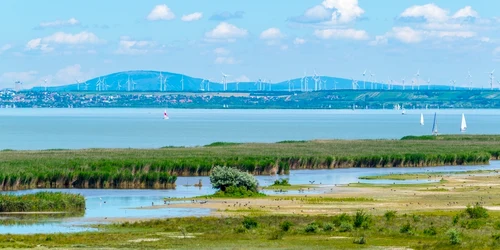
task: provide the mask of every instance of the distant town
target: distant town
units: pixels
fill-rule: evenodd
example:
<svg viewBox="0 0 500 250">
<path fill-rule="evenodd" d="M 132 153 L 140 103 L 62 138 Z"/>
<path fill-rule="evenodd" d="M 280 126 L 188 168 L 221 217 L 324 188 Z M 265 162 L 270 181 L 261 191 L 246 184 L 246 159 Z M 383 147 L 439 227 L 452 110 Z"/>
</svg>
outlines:
<svg viewBox="0 0 500 250">
<path fill-rule="evenodd" d="M 284 109 L 426 109 L 475 108 L 500 108 L 500 92 L 489 90 L 371 90 L 328 90 L 312 92 L 267 91 L 247 92 L 97 92 L 87 92 L 69 91 L 65 92 L 41 91 L 24 91 L 2 90 L 0 94 L 0 108 L 194 108 L 218 109 L 222 108 L 231 109 L 271 109 L 275 108 Z"/>
</svg>

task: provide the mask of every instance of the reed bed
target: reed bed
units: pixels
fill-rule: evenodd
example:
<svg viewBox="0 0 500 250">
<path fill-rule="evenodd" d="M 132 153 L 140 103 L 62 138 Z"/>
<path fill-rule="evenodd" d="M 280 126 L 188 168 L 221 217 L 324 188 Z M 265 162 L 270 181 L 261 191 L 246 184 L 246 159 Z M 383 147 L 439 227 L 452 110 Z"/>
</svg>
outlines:
<svg viewBox="0 0 500 250">
<path fill-rule="evenodd" d="M 7 212 L 61 212 L 74 213 L 83 212 L 85 209 L 85 200 L 83 196 L 79 194 L 70 194 L 58 192 L 40 192 L 33 194 L 18 195 L 4 194 L 0 194 L 0 212 L 4 213 Z"/>
<path fill-rule="evenodd" d="M 444 139 L 438 137 L 431 140 L 423 140 L 419 138 L 400 140 L 323 140 L 280 143 L 248 143 L 244 144 L 218 143 L 205 147 L 195 147 L 187 148 L 167 147 L 159 149 L 101 149 L 22 151 L 5 150 L 0 152 L 0 188 L 4 190 L 36 188 L 175 188 L 176 176 L 208 176 L 213 166 L 226 166 L 238 168 L 256 175 L 279 174 L 286 174 L 292 169 L 318 169 L 360 167 L 419 167 L 428 166 L 488 164 L 489 160 L 498 158 L 500 154 L 500 145 L 494 136 L 467 136 L 466 140 L 459 136 L 449 136 Z"/>
</svg>

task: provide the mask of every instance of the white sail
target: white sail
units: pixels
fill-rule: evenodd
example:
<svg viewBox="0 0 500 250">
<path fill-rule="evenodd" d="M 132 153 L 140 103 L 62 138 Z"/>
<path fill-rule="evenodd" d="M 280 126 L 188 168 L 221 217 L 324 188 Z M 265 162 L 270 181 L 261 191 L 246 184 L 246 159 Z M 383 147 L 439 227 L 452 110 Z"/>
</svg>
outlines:
<svg viewBox="0 0 500 250">
<path fill-rule="evenodd" d="M 438 131 L 437 118 L 437 113 L 435 113 L 434 118 L 433 126 L 432 130 L 432 134 L 437 136 L 438 135 Z"/>
<path fill-rule="evenodd" d="M 423 114 L 421 114 L 420 119 L 420 125 L 424 125 L 424 118 Z"/>
<path fill-rule="evenodd" d="M 164 111 L 164 115 L 163 119 L 167 120 L 168 118 L 169 120 L 169 117 L 167 113 L 167 112 L 166 108 Z"/>
<path fill-rule="evenodd" d="M 465 132 L 467 128 L 466 120 L 464 114 L 462 114 L 461 126 L 460 128 L 461 132 Z"/>
</svg>

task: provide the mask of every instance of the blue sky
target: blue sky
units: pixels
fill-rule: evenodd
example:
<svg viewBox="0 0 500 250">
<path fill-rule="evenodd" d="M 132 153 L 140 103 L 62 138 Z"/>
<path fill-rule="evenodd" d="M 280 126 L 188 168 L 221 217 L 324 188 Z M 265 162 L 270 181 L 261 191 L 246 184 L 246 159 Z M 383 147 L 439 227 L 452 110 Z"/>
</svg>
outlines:
<svg viewBox="0 0 500 250">
<path fill-rule="evenodd" d="M 0 88 L 12 87 L 14 81 L 22 81 L 26 87 L 37 86 L 47 78 L 49 85 L 61 85 L 119 71 L 134 70 L 160 70 L 220 81 L 222 71 L 231 76 L 227 79 L 241 81 L 263 79 L 275 82 L 315 73 L 338 77 L 363 79 L 362 73 L 366 70 L 374 74 L 374 80 L 400 82 L 405 78 L 406 82 L 417 81 L 415 74 L 420 70 L 419 84 L 425 84 L 429 78 L 433 84 L 444 84 L 456 79 L 458 85 L 488 86 L 489 82 L 488 72 L 497 67 L 500 60 L 500 16 L 494 11 L 500 9 L 500 2 L 485 0 L 468 1 L 462 0 L 445 1 L 395 0 L 315 0 L 301 1 L 279 0 L 268 1 L 202 0 L 144 0 L 140 1 L 56 0 L 35 1 L 1 0 L 0 5 L 0 20 L 3 29 L 0 38 Z M 468 78 L 469 69 L 473 78 Z"/>
</svg>

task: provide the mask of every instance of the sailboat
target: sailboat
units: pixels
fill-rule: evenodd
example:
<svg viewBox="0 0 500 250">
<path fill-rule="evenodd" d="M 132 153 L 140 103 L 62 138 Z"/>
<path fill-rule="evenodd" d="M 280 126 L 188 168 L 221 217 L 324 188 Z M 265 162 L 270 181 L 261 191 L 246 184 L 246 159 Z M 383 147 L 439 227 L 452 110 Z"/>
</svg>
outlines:
<svg viewBox="0 0 500 250">
<path fill-rule="evenodd" d="M 163 118 L 164 120 L 168 120 L 169 118 L 168 113 L 167 115 L 167 111 L 165 108 Z"/>
<path fill-rule="evenodd" d="M 434 117 L 434 121 L 432 130 L 432 134 L 436 136 L 438 135 L 438 131 L 437 118 L 437 113 L 435 113 Z"/>
<path fill-rule="evenodd" d="M 423 127 L 424 123 L 424 117 L 422 113 L 421 112 L 420 121 L 420 125 L 422 125 Z"/>
<path fill-rule="evenodd" d="M 464 114 L 462 114 L 462 117 L 460 130 L 461 132 L 465 132 L 467 128 L 467 126 Z"/>
<path fill-rule="evenodd" d="M 403 107 L 402 111 L 402 115 L 405 115 L 406 113 L 406 111 Z"/>
</svg>

